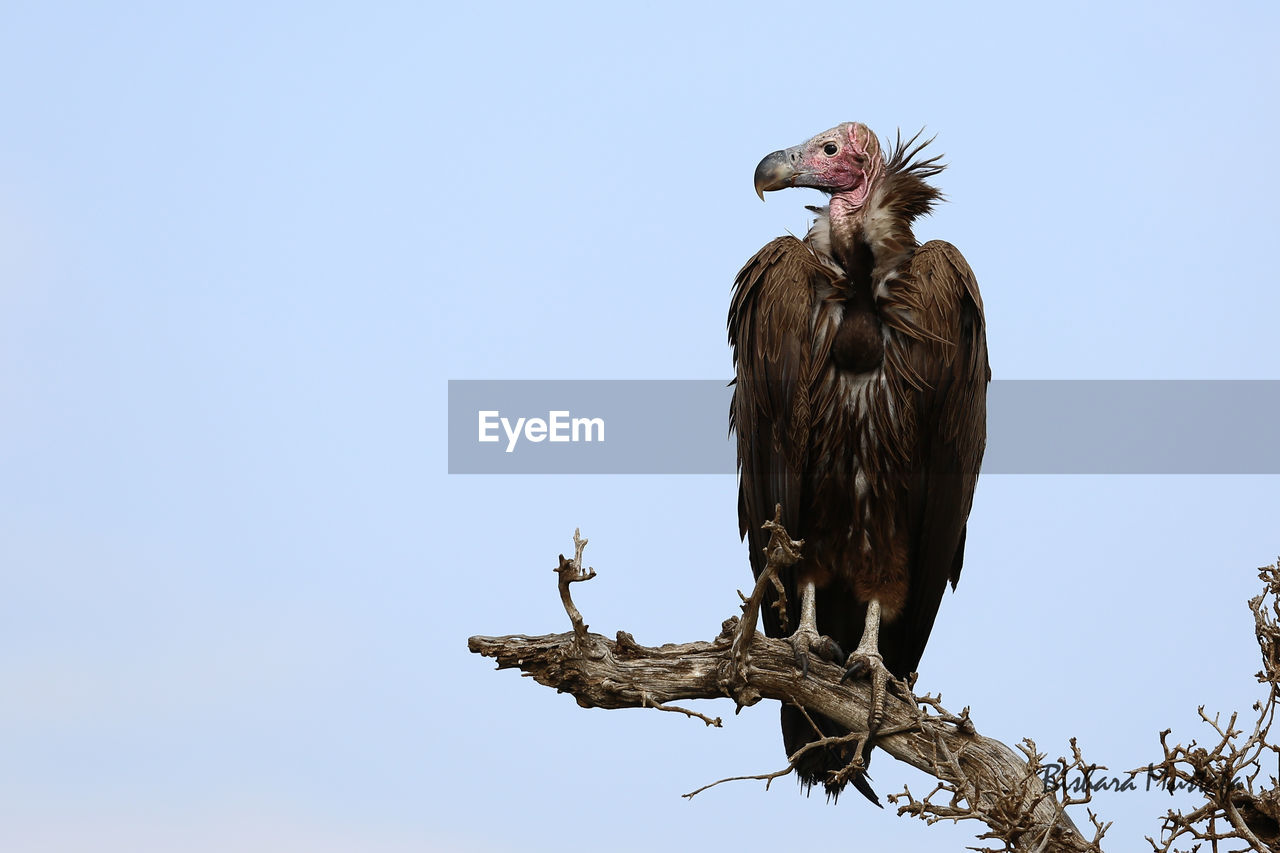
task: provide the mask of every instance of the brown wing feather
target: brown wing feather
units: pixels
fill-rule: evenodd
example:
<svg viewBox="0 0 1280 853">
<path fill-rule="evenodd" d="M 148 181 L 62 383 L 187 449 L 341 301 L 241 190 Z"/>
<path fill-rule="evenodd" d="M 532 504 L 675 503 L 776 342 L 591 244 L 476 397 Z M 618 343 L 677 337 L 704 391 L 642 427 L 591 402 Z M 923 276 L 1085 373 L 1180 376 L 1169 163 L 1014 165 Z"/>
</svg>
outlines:
<svg viewBox="0 0 1280 853">
<path fill-rule="evenodd" d="M 783 521 L 792 538 L 803 538 L 807 485 L 805 481 L 814 377 L 826 360 L 826 352 L 813 352 L 812 318 L 818 289 L 831 285 L 837 276 L 803 243 L 791 236 L 773 240 L 750 259 L 737 276 L 729 316 L 729 339 L 734 351 L 736 378 L 729 423 L 738 436 L 740 534 L 748 539 L 753 574 L 758 578 L 765 566 L 763 522 L 773 518 L 776 504 L 783 505 Z M 793 572 L 786 570 L 781 579 L 788 594 L 788 631 L 798 624 L 799 604 Z M 765 631 L 770 637 L 784 634 L 771 592 L 764 614 Z"/>
<path fill-rule="evenodd" d="M 900 676 L 916 668 L 928 640 L 945 586 L 957 583 L 963 562 L 966 525 L 985 445 L 987 384 L 990 377 L 981 298 L 975 277 L 959 251 L 946 242 L 933 241 L 918 248 L 909 264 L 908 274 L 912 282 L 909 312 L 887 312 L 917 327 L 892 354 L 905 374 L 922 380 L 914 392 L 915 428 L 910 514 L 912 529 L 911 589 L 901 615 L 882 629 L 880 648 L 887 666 Z"/>
</svg>

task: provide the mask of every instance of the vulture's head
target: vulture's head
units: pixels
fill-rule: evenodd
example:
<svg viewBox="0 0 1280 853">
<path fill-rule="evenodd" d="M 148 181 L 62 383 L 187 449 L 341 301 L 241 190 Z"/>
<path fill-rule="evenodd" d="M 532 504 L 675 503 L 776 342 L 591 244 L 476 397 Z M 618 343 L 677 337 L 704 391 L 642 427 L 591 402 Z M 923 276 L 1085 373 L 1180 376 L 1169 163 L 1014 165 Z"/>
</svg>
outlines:
<svg viewBox="0 0 1280 853">
<path fill-rule="evenodd" d="M 855 122 L 846 122 L 815 136 L 801 145 L 771 153 L 760 162 L 755 171 L 755 189 L 762 200 L 764 192 L 790 187 L 810 187 L 838 196 L 853 209 L 861 207 L 885 171 L 885 162 L 878 139 L 865 125 Z"/>
</svg>

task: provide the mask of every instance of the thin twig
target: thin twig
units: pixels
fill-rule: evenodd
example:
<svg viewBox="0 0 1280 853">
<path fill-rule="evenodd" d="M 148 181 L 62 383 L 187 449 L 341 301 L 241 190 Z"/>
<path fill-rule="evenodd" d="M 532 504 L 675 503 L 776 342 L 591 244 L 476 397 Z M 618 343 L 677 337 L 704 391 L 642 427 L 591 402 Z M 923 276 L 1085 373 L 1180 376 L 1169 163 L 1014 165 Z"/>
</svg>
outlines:
<svg viewBox="0 0 1280 853">
<path fill-rule="evenodd" d="M 855 734 L 824 737 L 807 743 L 799 749 L 789 758 L 788 765 L 780 770 L 769 773 L 752 775 L 729 777 L 707 784 L 681 796 L 690 800 L 700 793 L 711 788 L 727 782 L 738 781 L 766 781 L 766 791 L 774 779 L 788 775 L 794 771 L 801 757 L 811 751 L 816 749 L 856 742 L 861 738 L 865 737 L 865 733 L 861 735 Z"/>
<path fill-rule="evenodd" d="M 691 718 L 696 718 L 702 720 L 707 726 L 719 728 L 723 726 L 720 717 L 711 718 L 698 712 L 694 711 L 678 706 L 664 704 L 656 701 L 646 695 L 644 701 L 646 707 L 654 708 L 660 711 L 679 713 L 683 714 Z"/>
</svg>

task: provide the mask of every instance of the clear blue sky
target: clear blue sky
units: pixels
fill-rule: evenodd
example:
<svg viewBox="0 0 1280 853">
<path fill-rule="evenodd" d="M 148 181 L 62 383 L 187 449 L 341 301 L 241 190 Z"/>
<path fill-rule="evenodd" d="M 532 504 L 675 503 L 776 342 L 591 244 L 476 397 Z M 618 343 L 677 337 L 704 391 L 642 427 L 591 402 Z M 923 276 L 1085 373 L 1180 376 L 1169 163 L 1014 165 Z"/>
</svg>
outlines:
<svg viewBox="0 0 1280 853">
<path fill-rule="evenodd" d="M 986 301 L 992 365 L 997 378 L 1280 378 L 1275 339 L 1280 296 L 1274 263 L 1279 14 L 1272 3 L 913 7 L 909 15 L 882 4 L 518 8 L 221 3 L 196 11 L 167 4 L 12 6 L 0 14 L 0 678 L 0 847 L 7 851 L 562 851 L 566 845 L 620 851 L 803 843 L 956 850 L 973 841 L 970 827 L 929 829 L 851 800 L 833 809 L 790 783 L 725 785 L 687 803 L 677 795 L 721 776 L 777 769 L 783 759 L 774 706 L 748 709 L 713 731 L 672 714 L 590 711 L 465 652 L 468 634 L 564 630 L 550 570 L 580 525 L 600 577 L 576 594 L 591 627 L 656 642 L 712 637 L 749 578 L 730 477 L 448 477 L 443 419 L 447 378 L 728 378 L 724 320 L 733 272 L 766 240 L 807 223 L 802 190 L 755 199 L 750 176 L 759 157 L 848 119 L 885 133 L 927 125 L 953 166 L 938 180 L 951 201 L 919 230 L 959 245 L 978 274 Z M 1122 771 L 1156 758 L 1161 728 L 1194 737 L 1195 706 L 1246 709 L 1259 695 L 1247 598 L 1256 591 L 1252 569 L 1280 552 L 1274 477 L 998 477 L 979 484 L 963 583 L 943 604 L 920 684 L 972 709 L 981 731 L 1011 741 L 1029 735 L 1056 755 L 1077 735 L 1090 759 Z M 1138 850 L 1170 802 L 1166 794 L 1099 794 L 1116 850 Z M 929 783 L 881 756 L 873 775 L 883 793 Z"/>
</svg>

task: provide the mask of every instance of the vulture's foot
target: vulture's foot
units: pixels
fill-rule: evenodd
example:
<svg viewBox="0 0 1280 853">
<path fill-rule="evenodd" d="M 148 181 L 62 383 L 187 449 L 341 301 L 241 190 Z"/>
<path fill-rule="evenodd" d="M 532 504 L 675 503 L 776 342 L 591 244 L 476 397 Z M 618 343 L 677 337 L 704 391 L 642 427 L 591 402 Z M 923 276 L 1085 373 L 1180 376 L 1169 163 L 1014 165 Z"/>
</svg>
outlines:
<svg viewBox="0 0 1280 853">
<path fill-rule="evenodd" d="M 883 662 L 883 658 L 877 651 L 866 649 L 861 646 L 848 657 L 846 664 L 846 670 L 840 682 L 855 678 L 870 678 L 872 690 L 871 706 L 868 712 L 868 730 L 874 735 L 882 719 L 886 688 L 892 677 L 889 671 Z"/>
<path fill-rule="evenodd" d="M 818 634 L 816 630 L 803 625 L 788 639 L 792 647 L 797 667 L 801 670 L 802 677 L 807 677 L 809 670 L 809 651 L 814 652 L 822 659 L 836 664 L 845 656 L 838 643 L 828 636 Z"/>
</svg>

